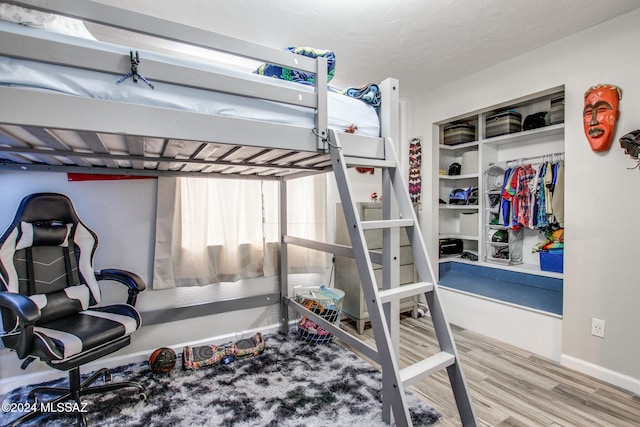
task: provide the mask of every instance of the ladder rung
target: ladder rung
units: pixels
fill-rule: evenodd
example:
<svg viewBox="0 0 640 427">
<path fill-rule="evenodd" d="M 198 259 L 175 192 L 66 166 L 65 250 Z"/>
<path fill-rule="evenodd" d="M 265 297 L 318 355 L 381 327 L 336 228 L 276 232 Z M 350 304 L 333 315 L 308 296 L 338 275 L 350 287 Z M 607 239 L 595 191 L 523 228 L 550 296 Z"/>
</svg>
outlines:
<svg viewBox="0 0 640 427">
<path fill-rule="evenodd" d="M 393 220 L 389 220 L 367 221 L 361 221 L 362 227 L 364 229 L 380 229 L 387 228 L 408 227 L 414 225 L 414 219 L 395 219 Z"/>
<path fill-rule="evenodd" d="M 400 378 L 404 386 L 407 386 L 420 379 L 423 378 L 454 364 L 456 360 L 455 355 L 445 352 L 440 352 L 421 361 L 400 370 Z"/>
<path fill-rule="evenodd" d="M 386 167 L 396 167 L 396 162 L 387 160 L 380 160 L 374 159 L 353 157 L 345 156 L 344 158 L 346 163 L 348 166 L 369 167 L 385 168 Z"/>
<path fill-rule="evenodd" d="M 384 303 L 424 293 L 433 291 L 433 284 L 426 282 L 420 282 L 416 283 L 403 285 L 393 288 L 379 291 L 379 297 L 382 303 Z"/>
</svg>

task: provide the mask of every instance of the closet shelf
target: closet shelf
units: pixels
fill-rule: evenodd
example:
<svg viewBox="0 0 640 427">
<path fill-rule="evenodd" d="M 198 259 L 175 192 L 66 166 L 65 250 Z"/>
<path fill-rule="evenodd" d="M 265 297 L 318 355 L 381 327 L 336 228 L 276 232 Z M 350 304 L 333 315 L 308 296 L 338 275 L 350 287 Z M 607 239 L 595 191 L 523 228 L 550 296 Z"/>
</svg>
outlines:
<svg viewBox="0 0 640 427">
<path fill-rule="evenodd" d="M 540 128 L 494 137 L 488 138 L 481 140 L 482 143 L 494 146 L 498 146 L 503 145 L 529 141 L 553 136 L 563 137 L 565 127 L 563 123 L 547 126 Z"/>
<path fill-rule="evenodd" d="M 452 145 L 439 144 L 439 149 L 442 151 L 447 152 L 468 151 L 469 151 L 469 148 L 479 147 L 479 141 L 471 141 L 473 142 L 464 143 L 460 144 Z"/>
<path fill-rule="evenodd" d="M 493 230 L 507 230 L 509 227 L 502 225 L 490 224 L 486 224 L 486 227 Z"/>
<path fill-rule="evenodd" d="M 471 240 L 476 241 L 480 240 L 478 236 L 466 235 L 462 235 L 458 233 L 444 233 L 446 234 L 441 234 L 439 235 L 439 239 L 455 238 L 465 240 Z"/>
<path fill-rule="evenodd" d="M 438 261 L 440 264 L 454 261 L 455 262 L 466 264 L 476 265 L 480 264 L 480 262 L 476 260 L 476 261 L 471 260 L 467 258 L 463 258 L 460 254 L 455 254 L 457 255 L 440 255 L 439 261 Z"/>
<path fill-rule="evenodd" d="M 479 207 L 476 205 L 439 205 L 439 208 L 445 210 L 463 210 L 478 211 Z"/>
<path fill-rule="evenodd" d="M 486 243 L 494 247 L 499 248 L 508 247 L 510 243 L 506 242 L 493 242 L 489 240 Z"/>
<path fill-rule="evenodd" d="M 475 173 L 477 174 L 454 175 L 440 175 L 440 179 L 445 180 L 457 180 L 474 179 L 478 179 L 479 175 L 479 174 Z"/>
</svg>

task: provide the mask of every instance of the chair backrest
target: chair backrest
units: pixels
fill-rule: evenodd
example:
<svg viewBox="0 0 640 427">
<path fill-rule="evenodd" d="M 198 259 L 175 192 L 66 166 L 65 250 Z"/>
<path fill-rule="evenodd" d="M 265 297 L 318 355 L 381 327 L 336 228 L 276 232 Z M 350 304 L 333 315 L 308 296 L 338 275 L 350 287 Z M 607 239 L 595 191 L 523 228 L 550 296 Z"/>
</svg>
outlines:
<svg viewBox="0 0 640 427">
<path fill-rule="evenodd" d="M 31 298 L 40 308 L 42 314 L 38 323 L 51 321 L 85 309 L 100 302 L 100 290 L 94 275 L 93 260 L 98 241 L 96 234 L 80 221 L 70 200 L 67 196 L 55 193 L 37 193 L 25 197 L 19 206 L 12 224 L 0 239 L 0 290 L 22 294 Z M 5 331 L 13 320 L 3 312 L 3 324 Z"/>
</svg>

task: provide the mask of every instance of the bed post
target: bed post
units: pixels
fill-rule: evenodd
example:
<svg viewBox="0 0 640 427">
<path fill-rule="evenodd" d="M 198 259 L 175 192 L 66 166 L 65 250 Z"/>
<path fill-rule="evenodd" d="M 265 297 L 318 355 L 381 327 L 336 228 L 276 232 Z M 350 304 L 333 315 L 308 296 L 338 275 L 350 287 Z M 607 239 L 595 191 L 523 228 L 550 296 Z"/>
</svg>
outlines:
<svg viewBox="0 0 640 427">
<path fill-rule="evenodd" d="M 389 140 L 399 149 L 400 140 L 399 107 L 399 81 L 392 78 L 386 78 L 380 85 L 382 101 L 380 114 L 381 136 Z M 399 284 L 399 250 L 400 230 L 396 228 L 388 228 L 383 230 L 383 281 L 383 289 L 398 288 Z M 398 208 L 394 200 L 392 182 L 387 168 L 382 168 L 382 198 L 383 220 L 398 219 Z M 400 301 L 396 300 L 383 305 L 395 356 L 399 359 L 399 349 L 400 321 L 399 317 Z M 394 373 L 383 369 L 383 396 L 382 415 L 385 422 L 392 423 L 391 397 L 393 392 Z M 385 152 L 385 159 L 390 154 Z"/>
<path fill-rule="evenodd" d="M 279 211 L 280 257 L 279 261 L 280 303 L 280 317 L 281 321 L 280 330 L 284 335 L 288 334 L 289 326 L 289 320 L 288 303 L 286 298 L 288 295 L 288 246 L 284 239 L 287 234 L 287 181 L 281 177 L 279 181 L 279 203 L 280 201 Z"/>
<path fill-rule="evenodd" d="M 397 79 L 392 78 L 388 78 L 380 83 L 381 95 L 381 110 L 380 114 L 381 130 L 381 136 L 383 137 L 390 138 L 398 145 L 400 141 L 400 127 L 399 94 L 399 83 Z"/>
<path fill-rule="evenodd" d="M 317 68 L 315 85 L 317 100 L 316 118 L 317 144 L 318 151 L 327 149 L 326 142 L 329 136 L 328 133 L 328 98 L 327 81 L 328 77 L 327 62 L 326 58 L 318 57 L 316 60 Z"/>
</svg>

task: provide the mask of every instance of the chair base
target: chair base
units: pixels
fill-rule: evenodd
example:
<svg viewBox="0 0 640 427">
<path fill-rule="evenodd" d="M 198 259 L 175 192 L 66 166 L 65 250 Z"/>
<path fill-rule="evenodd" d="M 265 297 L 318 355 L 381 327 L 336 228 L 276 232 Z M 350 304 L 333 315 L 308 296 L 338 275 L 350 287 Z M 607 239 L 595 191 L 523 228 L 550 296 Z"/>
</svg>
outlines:
<svg viewBox="0 0 640 427">
<path fill-rule="evenodd" d="M 56 412 L 61 412 L 61 408 L 71 414 L 75 413 L 77 420 L 77 425 L 83 427 L 87 426 L 86 411 L 85 405 L 81 402 L 81 396 L 117 390 L 125 388 L 136 388 L 141 399 L 146 399 L 145 390 L 143 386 L 136 382 L 126 381 L 114 383 L 109 383 L 111 380 L 111 375 L 109 370 L 105 368 L 98 370 L 82 383 L 80 380 L 79 366 L 69 371 L 69 388 L 43 387 L 37 387 L 31 390 L 28 395 L 29 400 L 34 402 L 35 409 L 12 422 L 8 426 L 13 427 L 24 423 L 47 411 Z M 38 394 L 60 395 L 56 399 L 46 402 L 38 402 L 36 395 Z M 92 386 L 90 385 L 102 376 L 104 377 L 105 384 Z M 74 400 L 73 404 L 58 406 L 70 400 Z"/>
</svg>

